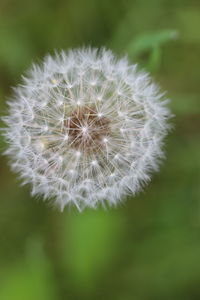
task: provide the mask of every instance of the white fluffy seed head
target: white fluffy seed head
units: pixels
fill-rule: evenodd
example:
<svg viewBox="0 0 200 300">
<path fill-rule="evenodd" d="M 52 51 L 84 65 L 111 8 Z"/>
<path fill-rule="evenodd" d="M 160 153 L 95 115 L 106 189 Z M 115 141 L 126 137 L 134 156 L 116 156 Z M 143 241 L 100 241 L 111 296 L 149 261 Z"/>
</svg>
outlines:
<svg viewBox="0 0 200 300">
<path fill-rule="evenodd" d="M 50 56 L 46 57 L 42 66 L 33 65 L 22 85 L 16 88 L 14 98 L 9 101 L 9 115 L 3 119 L 7 125 L 4 131 L 9 146 L 6 152 L 10 159 L 13 170 L 19 172 L 24 182 L 32 184 L 32 195 L 41 194 L 46 199 L 53 199 L 53 203 L 59 206 L 61 210 L 68 204 L 73 204 L 80 210 L 87 206 L 96 207 L 98 203 L 104 203 L 106 199 L 110 205 L 117 204 L 128 193 L 134 194 L 141 189 L 142 185 L 150 179 L 151 170 L 157 170 L 159 160 L 163 157 L 162 147 L 162 141 L 168 130 L 169 111 L 166 107 L 167 102 L 160 93 L 158 87 L 154 84 L 146 73 L 137 70 L 137 65 L 129 65 L 126 58 L 117 60 L 111 51 L 103 49 L 99 50 L 87 48 L 58 53 L 54 58 Z"/>
</svg>

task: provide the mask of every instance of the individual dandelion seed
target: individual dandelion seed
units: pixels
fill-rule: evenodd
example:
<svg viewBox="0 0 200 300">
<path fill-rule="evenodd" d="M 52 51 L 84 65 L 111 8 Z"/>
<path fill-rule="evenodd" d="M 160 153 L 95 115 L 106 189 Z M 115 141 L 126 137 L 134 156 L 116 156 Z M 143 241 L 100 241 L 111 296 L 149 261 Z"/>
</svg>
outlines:
<svg viewBox="0 0 200 300">
<path fill-rule="evenodd" d="M 168 121 L 170 113 L 166 105 L 167 101 L 160 92 L 158 87 L 152 81 L 148 74 L 137 70 L 137 65 L 129 65 L 126 58 L 117 60 L 110 50 L 85 48 L 58 53 L 55 57 L 47 56 L 41 66 L 34 65 L 23 79 L 23 84 L 15 88 L 14 98 L 9 101 L 9 115 L 3 118 L 7 126 L 4 130 L 4 135 L 9 145 L 5 153 L 9 156 L 12 169 L 19 173 L 24 183 L 32 183 L 32 195 L 43 195 L 44 199 L 51 199 L 62 211 L 67 204 L 74 204 L 80 211 L 85 207 L 96 207 L 99 203 L 103 204 L 107 201 L 109 205 L 115 205 L 119 202 L 128 194 L 134 194 L 140 190 L 144 183 L 150 180 L 151 171 L 158 169 L 158 164 L 163 155 L 162 146 L 163 140 L 169 128 Z"/>
</svg>

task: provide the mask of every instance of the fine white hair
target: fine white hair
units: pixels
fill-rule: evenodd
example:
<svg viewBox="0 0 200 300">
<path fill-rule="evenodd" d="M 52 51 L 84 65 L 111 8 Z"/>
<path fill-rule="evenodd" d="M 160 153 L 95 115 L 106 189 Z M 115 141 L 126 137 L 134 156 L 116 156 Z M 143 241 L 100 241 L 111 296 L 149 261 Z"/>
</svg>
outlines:
<svg viewBox="0 0 200 300">
<path fill-rule="evenodd" d="M 163 156 L 163 140 L 169 128 L 168 121 L 170 113 L 166 105 L 168 101 L 153 82 L 147 73 L 138 70 L 137 64 L 130 65 L 125 57 L 117 60 L 111 51 L 103 49 L 82 48 L 59 53 L 54 56 L 47 56 L 41 66 L 34 64 L 23 79 L 22 84 L 15 88 L 13 98 L 8 101 L 9 109 L 9 115 L 3 119 L 7 126 L 3 133 L 9 145 L 5 153 L 9 156 L 12 169 L 20 174 L 23 183 L 31 183 L 32 189 L 32 195 L 42 195 L 45 200 L 50 199 L 62 211 L 67 204 L 74 204 L 80 211 L 85 207 L 96 207 L 99 203 L 104 204 L 115 205 L 128 194 L 134 194 L 142 188 L 143 184 L 149 181 L 152 171 L 158 170 L 159 161 Z"/>
</svg>

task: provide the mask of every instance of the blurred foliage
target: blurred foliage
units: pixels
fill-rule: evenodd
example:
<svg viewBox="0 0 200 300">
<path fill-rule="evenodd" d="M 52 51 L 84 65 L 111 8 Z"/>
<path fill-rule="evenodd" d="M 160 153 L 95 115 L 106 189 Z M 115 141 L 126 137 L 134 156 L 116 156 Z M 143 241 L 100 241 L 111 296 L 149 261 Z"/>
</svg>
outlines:
<svg viewBox="0 0 200 300">
<path fill-rule="evenodd" d="M 153 32 L 153 33 L 136 36 L 136 38 L 131 41 L 130 45 L 127 46 L 127 54 L 128 52 L 130 59 L 131 57 L 135 59 L 139 58 L 142 54 L 149 52 L 149 60 L 145 65 L 146 69 L 150 69 L 150 71 L 155 71 L 159 68 L 161 61 L 161 49 L 162 45 L 171 40 L 176 38 L 177 36 L 177 32 L 173 30 L 163 30 L 159 32 Z"/>
<path fill-rule="evenodd" d="M 120 56 L 127 53 L 130 60 L 149 70 L 171 99 L 170 105 L 174 115 L 174 129 L 167 139 L 166 148 L 167 157 L 160 171 L 142 194 L 134 198 L 129 197 L 124 204 L 114 209 L 85 210 L 81 215 L 74 209 L 66 209 L 63 214 L 53 210 L 40 200 L 36 201 L 30 197 L 28 187 L 20 187 L 16 175 L 10 172 L 5 156 L 0 158 L 1 162 L 0 186 L 1 190 L 0 215 L 0 299 L 5 300 L 41 299 L 56 300 L 112 299 L 119 300 L 174 300 L 183 300 L 200 299 L 200 163 L 199 157 L 200 147 L 200 81 L 200 34 L 200 2 L 196 0 L 87 0 L 83 1 L 77 0 L 45 0 L 25 1 L 1 0 L 0 5 L 0 108 L 3 115 L 6 110 L 5 102 L 12 92 L 10 87 L 20 82 L 20 76 L 30 65 L 32 61 L 40 61 L 46 53 L 54 53 L 54 49 L 65 49 L 87 45 L 109 47 Z M 6 147 L 1 137 L 0 146 L 2 152 Z"/>
<path fill-rule="evenodd" d="M 17 299 L 26 300 L 26 299 L 33 300 L 37 299 L 40 300 L 47 300 L 56 299 L 53 284 L 54 286 L 53 280 L 51 274 L 51 268 L 46 258 L 42 252 L 41 246 L 38 240 L 34 241 L 33 236 L 32 239 L 28 244 L 26 257 L 22 261 L 18 261 L 7 269 L 5 270 L 1 270 L 2 276 L 2 284 L 0 292 L 0 299 L 9 300 L 13 300 Z"/>
</svg>

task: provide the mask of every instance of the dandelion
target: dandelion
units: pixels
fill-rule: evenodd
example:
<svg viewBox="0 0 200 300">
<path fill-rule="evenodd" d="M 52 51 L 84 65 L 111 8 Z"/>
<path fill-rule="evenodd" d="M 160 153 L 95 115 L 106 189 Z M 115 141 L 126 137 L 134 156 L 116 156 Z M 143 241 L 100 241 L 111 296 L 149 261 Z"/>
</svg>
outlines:
<svg viewBox="0 0 200 300">
<path fill-rule="evenodd" d="M 126 58 L 116 59 L 111 51 L 86 48 L 73 50 L 59 53 L 55 57 L 47 56 L 41 66 L 34 65 L 23 79 L 23 84 L 14 89 L 14 97 L 9 102 L 9 115 L 3 118 L 7 126 L 4 130 L 4 135 L 9 145 L 5 153 L 9 156 L 12 169 L 20 174 L 23 184 L 31 183 L 32 189 L 32 195 L 42 195 L 45 200 L 49 199 L 62 210 L 68 204 L 74 204 L 80 211 L 85 207 L 96 207 L 99 203 L 103 204 L 107 201 L 108 205 L 115 205 L 119 202 L 128 194 L 134 194 L 142 188 L 144 183 L 149 182 L 152 171 L 158 169 L 159 161 L 163 157 L 162 144 L 169 127 L 168 122 L 170 114 L 166 106 L 167 101 L 160 92 L 158 87 L 152 81 L 148 74 L 138 71 L 137 65 L 130 65 Z"/>
</svg>

